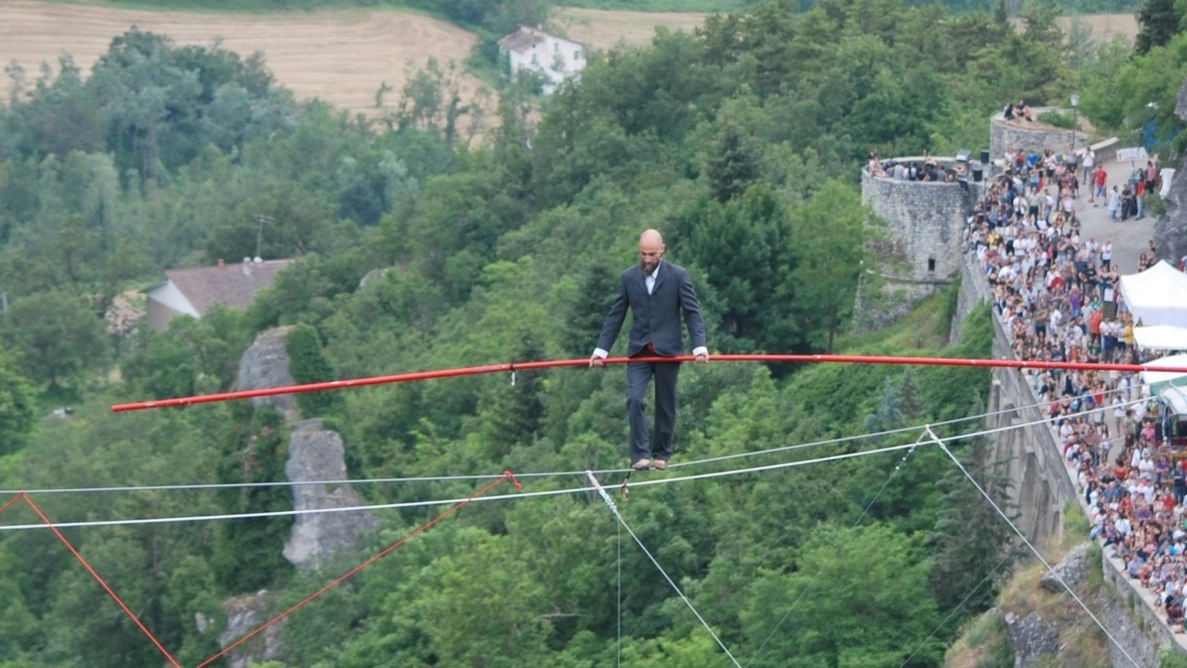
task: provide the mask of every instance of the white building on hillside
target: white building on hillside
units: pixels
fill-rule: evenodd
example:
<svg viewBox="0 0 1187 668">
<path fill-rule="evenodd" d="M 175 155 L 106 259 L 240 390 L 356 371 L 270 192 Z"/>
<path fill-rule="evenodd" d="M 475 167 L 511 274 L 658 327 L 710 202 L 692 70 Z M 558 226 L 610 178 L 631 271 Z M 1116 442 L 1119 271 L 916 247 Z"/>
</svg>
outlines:
<svg viewBox="0 0 1187 668">
<path fill-rule="evenodd" d="M 535 72 L 543 77 L 543 92 L 550 95 L 567 77 L 576 77 L 586 64 L 586 51 L 582 44 L 527 26 L 521 26 L 516 32 L 506 36 L 499 41 L 501 60 L 505 75 L 513 79 L 517 78 L 524 71 Z"/>
</svg>

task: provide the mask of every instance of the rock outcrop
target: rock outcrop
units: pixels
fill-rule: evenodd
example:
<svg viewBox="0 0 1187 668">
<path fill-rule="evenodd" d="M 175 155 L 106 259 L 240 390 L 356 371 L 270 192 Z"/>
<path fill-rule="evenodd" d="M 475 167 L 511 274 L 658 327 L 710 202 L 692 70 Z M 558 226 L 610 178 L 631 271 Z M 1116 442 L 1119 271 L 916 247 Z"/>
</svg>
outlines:
<svg viewBox="0 0 1187 668">
<path fill-rule="evenodd" d="M 285 471 L 289 481 L 296 483 L 311 482 L 292 486 L 294 510 L 358 507 L 363 502 L 350 484 L 327 485 L 320 482 L 346 479 L 343 443 L 337 432 L 324 429 L 321 420 L 306 420 L 298 424 L 292 434 Z M 291 530 L 291 536 L 284 549 L 284 557 L 297 568 L 314 568 L 336 553 L 358 551 L 363 545 L 365 534 L 378 529 L 379 523 L 368 511 L 348 511 L 297 515 Z"/>
<path fill-rule="evenodd" d="M 286 386 L 296 384 L 289 370 L 289 358 L 285 339 L 292 327 L 279 327 L 262 332 L 240 359 L 237 383 L 239 390 L 252 390 Z M 292 420 L 297 418 L 298 414 L 295 395 L 290 394 L 253 398 L 249 400 L 254 409 L 269 404 L 284 413 L 287 419 Z"/>
<path fill-rule="evenodd" d="M 1130 590 L 1126 574 L 1099 560 L 1107 559 L 1089 542 L 1075 548 L 1049 571 L 1043 573 L 1035 563 L 1014 574 L 1014 580 L 1006 584 L 1000 606 L 987 611 L 954 646 L 947 665 L 1001 664 L 1012 659 L 1014 667 L 1104 665 L 1120 668 L 1159 665 L 1160 652 L 1177 649 L 1163 619 L 1147 614 L 1150 608 Z M 996 629 L 1002 629 L 1009 654 L 1002 654 Z M 1091 611 L 1091 616 L 1068 594 L 1068 586 Z M 1098 621 L 1107 630 L 1109 638 L 1096 631 Z M 1098 582 L 1096 573 L 1104 577 Z"/>
<path fill-rule="evenodd" d="M 1040 585 L 1045 589 L 1055 594 L 1063 593 L 1068 587 L 1074 591 L 1084 582 L 1089 570 L 1089 543 L 1084 543 L 1075 548 L 1050 570 L 1044 573 L 1040 580 Z"/>
<path fill-rule="evenodd" d="M 220 647 L 225 648 L 246 634 L 251 632 L 268 620 L 272 598 L 266 590 L 253 595 L 237 597 L 226 602 L 227 625 L 218 638 Z M 228 653 L 226 657 L 226 665 L 230 668 L 248 668 L 255 664 L 281 658 L 281 648 L 279 640 L 285 621 L 281 620 L 255 637 Z"/>
<path fill-rule="evenodd" d="M 1031 611 L 1026 617 L 1022 618 L 1011 612 L 1007 612 L 1003 618 L 1014 652 L 1015 668 L 1028 668 L 1057 655 L 1060 648 L 1060 635 L 1058 626 L 1045 620 L 1036 612 Z"/>
<path fill-rule="evenodd" d="M 1166 198 L 1167 213 L 1156 222 L 1153 233 L 1153 240 L 1160 257 L 1177 266 L 1178 260 L 1187 254 L 1187 156 L 1176 172 Z M 1187 122 L 1187 82 L 1178 93 L 1175 114 Z"/>
<path fill-rule="evenodd" d="M 339 481 L 347 478 L 342 439 L 336 432 L 325 429 L 321 420 L 311 419 L 296 423 L 293 428 L 285 470 L 288 481 L 296 483 L 311 483 L 292 485 L 293 506 L 296 511 L 361 506 L 363 501 L 349 484 L 322 484 L 322 481 Z M 283 550 L 284 557 L 297 568 L 312 569 L 339 552 L 354 552 L 363 547 L 366 533 L 379 529 L 379 522 L 367 511 L 338 512 L 297 515 Z M 288 367 L 287 336 L 291 328 L 281 327 L 262 332 L 242 357 L 239 364 L 238 387 L 242 390 L 269 388 L 295 384 Z M 254 595 L 236 597 L 224 603 L 228 622 L 217 638 L 221 646 L 226 647 L 270 618 L 274 598 L 264 591 Z M 227 664 L 233 668 L 245 668 L 256 663 L 280 659 L 283 653 L 281 642 L 282 621 L 228 654 Z M 300 418 L 295 399 L 292 394 L 251 399 L 252 408 L 268 405 L 282 411 L 290 423 Z M 202 615 L 196 621 L 200 627 L 207 627 L 211 620 Z"/>
</svg>

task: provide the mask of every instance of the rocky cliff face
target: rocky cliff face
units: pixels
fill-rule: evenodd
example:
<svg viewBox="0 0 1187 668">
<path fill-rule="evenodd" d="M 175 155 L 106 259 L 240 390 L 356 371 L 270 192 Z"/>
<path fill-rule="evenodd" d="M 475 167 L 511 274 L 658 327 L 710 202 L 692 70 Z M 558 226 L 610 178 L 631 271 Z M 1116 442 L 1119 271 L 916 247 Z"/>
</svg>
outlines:
<svg viewBox="0 0 1187 668">
<path fill-rule="evenodd" d="M 1177 170 L 1166 199 L 1167 213 L 1156 223 L 1153 234 L 1156 248 L 1160 257 L 1177 266 L 1178 260 L 1187 254 L 1187 155 Z M 1176 113 L 1181 119 L 1187 120 L 1187 82 L 1177 96 Z"/>
<path fill-rule="evenodd" d="M 286 386 L 296 384 L 289 370 L 289 358 L 286 345 L 286 339 L 291 327 L 279 327 L 262 332 L 240 359 L 237 384 L 239 390 L 252 390 Z M 290 394 L 255 398 L 249 400 L 254 409 L 267 404 L 272 406 L 284 413 L 289 420 L 296 419 L 298 414 L 295 396 Z"/>
<path fill-rule="evenodd" d="M 290 482 L 310 482 L 292 487 L 295 510 L 324 509 L 358 507 L 363 501 L 349 484 L 327 485 L 319 481 L 345 480 L 346 473 L 342 440 L 336 432 L 325 430 L 320 420 L 307 420 L 298 424 L 292 435 L 285 471 Z M 335 512 L 297 515 L 291 530 L 291 537 L 284 549 L 284 557 L 299 568 L 313 568 L 336 553 L 356 551 L 362 547 L 366 533 L 379 529 L 379 522 L 367 511 Z"/>
</svg>

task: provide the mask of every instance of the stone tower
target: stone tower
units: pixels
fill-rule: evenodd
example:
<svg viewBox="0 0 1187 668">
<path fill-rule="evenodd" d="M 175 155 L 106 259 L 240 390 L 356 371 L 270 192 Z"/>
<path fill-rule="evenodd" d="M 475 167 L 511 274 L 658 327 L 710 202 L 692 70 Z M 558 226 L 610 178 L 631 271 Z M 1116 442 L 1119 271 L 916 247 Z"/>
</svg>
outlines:
<svg viewBox="0 0 1187 668">
<path fill-rule="evenodd" d="M 902 307 L 909 308 L 909 303 L 933 294 L 950 284 L 959 273 L 967 217 L 974 205 L 983 195 L 985 183 L 975 179 L 991 166 L 970 162 L 975 171 L 971 170 L 967 188 L 958 182 L 900 180 L 889 177 L 875 177 L 864 167 L 862 177 L 862 198 L 887 225 L 888 243 L 885 248 L 883 275 L 887 292 L 902 294 L 906 299 Z M 955 169 L 957 161 L 953 158 L 932 158 L 942 174 Z M 902 164 L 924 164 L 923 157 L 908 157 L 895 160 Z"/>
</svg>

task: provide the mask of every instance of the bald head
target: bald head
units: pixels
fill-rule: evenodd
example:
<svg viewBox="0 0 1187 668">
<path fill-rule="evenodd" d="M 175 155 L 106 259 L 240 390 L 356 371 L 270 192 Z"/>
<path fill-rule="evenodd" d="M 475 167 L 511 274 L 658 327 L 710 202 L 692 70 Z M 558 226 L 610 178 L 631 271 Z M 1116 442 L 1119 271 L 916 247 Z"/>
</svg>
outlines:
<svg viewBox="0 0 1187 668">
<path fill-rule="evenodd" d="M 641 234 L 640 241 L 640 245 L 663 246 L 663 239 L 661 234 L 658 230 L 652 229 L 647 229 Z"/>
<path fill-rule="evenodd" d="M 651 274 L 659 264 L 666 248 L 663 242 L 662 236 L 656 229 L 648 229 L 642 233 L 639 243 L 640 255 L 640 267 L 644 274 Z"/>
</svg>

